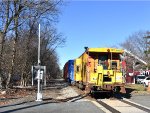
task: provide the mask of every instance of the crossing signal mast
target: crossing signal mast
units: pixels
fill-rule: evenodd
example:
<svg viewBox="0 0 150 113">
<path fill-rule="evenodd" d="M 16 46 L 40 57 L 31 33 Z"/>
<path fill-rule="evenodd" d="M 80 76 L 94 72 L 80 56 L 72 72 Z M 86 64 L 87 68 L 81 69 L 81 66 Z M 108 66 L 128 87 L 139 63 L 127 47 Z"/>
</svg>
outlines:
<svg viewBox="0 0 150 113">
<path fill-rule="evenodd" d="M 148 65 L 147 62 L 146 62 L 135 55 L 129 51 L 125 49 L 124 52 L 130 55 L 139 61 L 147 66 Z"/>
<path fill-rule="evenodd" d="M 38 62 L 37 66 L 32 66 L 32 70 L 31 68 L 32 74 L 32 85 L 33 87 L 34 79 L 38 81 L 36 82 L 38 83 L 37 86 L 37 96 L 36 101 L 42 101 L 42 89 L 41 84 L 42 86 L 41 82 L 43 79 L 44 77 L 44 84 L 46 87 L 46 66 L 41 66 L 40 55 L 40 23 L 39 26 L 39 31 L 38 46 Z M 34 78 L 34 72 L 36 72 L 36 77 Z"/>
<path fill-rule="evenodd" d="M 125 49 L 124 48 L 124 52 L 128 54 L 136 59 L 145 65 L 146 65 L 147 70 L 148 70 L 148 66 L 147 68 L 148 63 L 143 60 L 129 51 Z"/>
</svg>

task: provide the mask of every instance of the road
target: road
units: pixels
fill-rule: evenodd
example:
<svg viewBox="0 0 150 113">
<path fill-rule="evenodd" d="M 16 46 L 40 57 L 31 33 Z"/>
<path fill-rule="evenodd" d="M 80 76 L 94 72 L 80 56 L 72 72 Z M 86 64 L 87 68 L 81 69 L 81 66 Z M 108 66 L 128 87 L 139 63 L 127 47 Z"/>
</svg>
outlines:
<svg viewBox="0 0 150 113">
<path fill-rule="evenodd" d="M 0 106 L 0 112 L 3 113 L 111 113 L 107 107 L 100 104 L 95 101 L 86 99 L 84 98 L 76 98 L 71 100 L 73 100 L 74 101 L 69 100 L 68 102 L 57 102 L 51 101 L 45 102 L 47 101 L 38 102 L 34 101 L 30 102 L 14 104 L 10 105 Z M 115 113 L 128 113 L 132 112 L 141 113 L 147 113 L 147 112 L 133 106 L 120 101 L 121 100 L 105 99 L 101 99 L 101 101 L 114 109 L 116 109 L 118 112 Z M 139 106 L 147 106 L 148 110 L 150 107 L 150 95 L 144 95 L 146 96 L 138 95 L 133 97 L 132 97 L 129 99 L 126 100 L 133 102 L 133 103 L 137 102 Z"/>
<path fill-rule="evenodd" d="M 15 105 L 2 107 L 1 105 L 0 109 L 0 112 L 3 113 L 104 113 L 104 111 L 103 111 L 96 106 L 91 102 L 87 101 L 83 101 L 81 102 L 73 102 L 57 103 L 46 103 L 42 102 L 42 103 L 37 102 L 33 102 L 19 105 Z"/>
<path fill-rule="evenodd" d="M 150 109 L 150 94 L 135 95 L 131 95 L 131 96 L 132 97 L 128 98 L 125 99 L 134 103 L 138 103 L 139 106 L 146 106 L 149 110 L 145 110 L 140 108 L 140 107 L 133 106 L 123 102 L 124 101 L 117 100 L 113 100 L 105 98 L 100 98 L 100 101 L 102 102 L 99 102 L 89 96 L 83 95 L 83 92 L 77 88 L 75 87 L 71 87 L 64 84 L 65 85 L 59 84 L 54 84 L 55 87 L 49 87 L 44 90 L 43 89 L 43 94 L 44 100 L 41 102 L 37 102 L 35 101 L 35 97 L 36 93 L 34 93 L 34 89 L 27 97 L 21 97 L 12 99 L 10 103 L 5 105 L 1 105 L 0 108 L 0 113 L 112 113 L 126 113 L 135 112 L 144 113 L 149 112 Z M 100 97 L 102 96 L 101 94 Z"/>
<path fill-rule="evenodd" d="M 133 102 L 138 103 L 149 108 L 150 108 L 150 95 L 136 95 L 132 96 L 129 100 Z"/>
</svg>

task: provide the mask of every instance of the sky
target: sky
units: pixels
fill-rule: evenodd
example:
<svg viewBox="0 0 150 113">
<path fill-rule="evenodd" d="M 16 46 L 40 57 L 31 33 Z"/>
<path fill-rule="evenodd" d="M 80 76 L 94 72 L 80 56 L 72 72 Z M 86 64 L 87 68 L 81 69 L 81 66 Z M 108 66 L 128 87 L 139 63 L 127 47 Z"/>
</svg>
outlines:
<svg viewBox="0 0 150 113">
<path fill-rule="evenodd" d="M 101 47 L 113 47 L 117 46 L 118 47 L 120 43 L 122 43 L 131 35 L 136 32 L 141 31 L 150 30 L 150 1 L 111 1 L 113 0 L 107 1 L 98 1 L 82 0 L 84 1 L 78 0 L 72 0 L 70 1 L 66 1 L 65 5 L 61 7 L 61 14 L 59 17 L 59 22 L 56 27 L 57 27 L 58 31 L 62 33 L 66 38 L 66 42 L 64 47 L 62 48 L 57 48 L 57 53 L 59 57 L 60 67 L 62 69 L 65 63 L 69 60 L 78 58 L 85 50 L 84 48 L 85 46 L 90 48 Z"/>
</svg>

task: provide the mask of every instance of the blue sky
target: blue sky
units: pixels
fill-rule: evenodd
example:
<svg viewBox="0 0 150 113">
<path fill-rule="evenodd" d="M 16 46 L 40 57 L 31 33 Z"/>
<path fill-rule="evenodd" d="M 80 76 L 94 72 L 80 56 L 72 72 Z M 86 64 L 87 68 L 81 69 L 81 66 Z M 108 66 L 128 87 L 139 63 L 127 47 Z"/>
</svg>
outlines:
<svg viewBox="0 0 150 113">
<path fill-rule="evenodd" d="M 142 2 L 144 1 L 89 1 L 85 1 L 87 0 L 81 1 L 77 1 L 73 0 L 75 1 L 70 1 L 66 3 L 66 5 L 61 8 L 62 13 L 59 18 L 60 22 L 57 25 L 58 31 L 61 32 L 67 37 L 65 46 L 62 48 L 57 48 L 57 52 L 59 57 L 60 66 L 62 70 L 64 65 L 68 60 L 77 58 L 78 57 L 84 52 L 84 48 L 85 46 L 92 47 L 107 47 L 118 46 L 120 42 L 121 43 L 125 41 L 128 36 L 135 32 L 142 30 L 150 30 L 150 2 L 148 1 Z"/>
</svg>

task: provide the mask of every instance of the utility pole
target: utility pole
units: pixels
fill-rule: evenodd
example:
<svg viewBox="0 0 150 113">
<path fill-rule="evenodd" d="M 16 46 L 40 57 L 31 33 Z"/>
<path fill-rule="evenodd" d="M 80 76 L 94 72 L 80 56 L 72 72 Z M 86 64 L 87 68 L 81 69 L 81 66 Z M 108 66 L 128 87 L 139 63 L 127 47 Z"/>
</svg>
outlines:
<svg viewBox="0 0 150 113">
<path fill-rule="evenodd" d="M 41 66 L 40 53 L 40 23 L 39 25 L 39 30 L 38 45 L 38 60 L 37 58 L 38 61 L 37 66 L 34 66 L 34 64 L 31 68 L 32 78 L 32 87 L 34 84 L 34 80 L 37 80 L 37 84 L 38 82 L 37 87 L 37 96 L 36 101 L 42 101 L 42 92 L 41 94 L 42 90 L 42 82 L 41 82 L 43 79 L 44 77 L 44 85 L 46 88 L 46 66 Z M 35 74 L 36 71 L 36 77 L 35 77 L 34 73 Z"/>
<path fill-rule="evenodd" d="M 37 78 L 38 84 L 37 88 L 38 86 L 37 91 L 37 97 L 36 101 L 42 101 L 42 94 L 40 90 L 40 86 L 41 76 L 41 69 L 39 68 L 37 72 Z M 41 66 L 40 57 L 40 23 L 39 25 L 39 34 L 38 47 L 38 66 L 40 67 Z"/>
<path fill-rule="evenodd" d="M 133 82 L 135 85 L 135 77 L 134 73 L 135 71 L 135 59 L 134 57 L 133 64 Z"/>
</svg>

